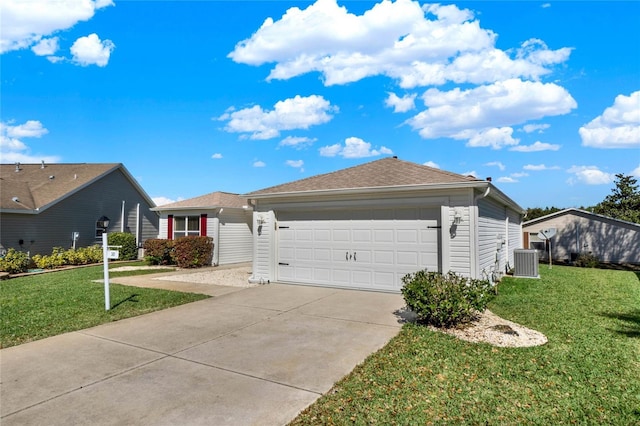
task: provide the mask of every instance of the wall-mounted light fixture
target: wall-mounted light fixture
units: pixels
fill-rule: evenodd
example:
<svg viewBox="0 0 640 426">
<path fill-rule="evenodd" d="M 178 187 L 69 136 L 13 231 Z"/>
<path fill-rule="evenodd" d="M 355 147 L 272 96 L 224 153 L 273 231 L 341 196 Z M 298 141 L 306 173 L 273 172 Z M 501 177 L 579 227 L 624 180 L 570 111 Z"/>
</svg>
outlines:
<svg viewBox="0 0 640 426">
<path fill-rule="evenodd" d="M 460 209 L 457 208 L 454 210 L 453 223 L 457 225 L 459 225 L 461 222 L 462 224 L 462 211 L 461 213 Z"/>
<path fill-rule="evenodd" d="M 105 230 L 105 233 L 109 226 L 110 220 L 108 217 L 104 216 L 103 216 L 98 219 L 96 226 Z"/>
<path fill-rule="evenodd" d="M 258 215 L 257 217 L 257 221 L 258 225 L 263 225 L 266 221 L 263 215 Z"/>
</svg>

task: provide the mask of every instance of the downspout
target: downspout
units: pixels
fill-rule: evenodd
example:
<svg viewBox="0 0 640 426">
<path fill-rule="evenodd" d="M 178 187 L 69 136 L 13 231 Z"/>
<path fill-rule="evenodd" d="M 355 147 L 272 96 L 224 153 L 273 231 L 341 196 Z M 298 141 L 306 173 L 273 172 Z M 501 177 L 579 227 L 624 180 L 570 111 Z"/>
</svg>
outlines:
<svg viewBox="0 0 640 426">
<path fill-rule="evenodd" d="M 140 203 L 137 203 L 136 208 L 136 244 L 139 248 L 140 244 Z"/>
<path fill-rule="evenodd" d="M 121 215 L 121 219 L 120 232 L 124 232 L 125 228 L 125 200 L 122 200 Z"/>
<path fill-rule="evenodd" d="M 213 222 L 213 235 L 214 245 L 213 254 L 213 258 L 212 262 L 214 266 L 219 266 L 219 254 L 220 244 L 219 237 L 220 233 L 219 230 L 220 223 L 219 216 L 223 209 L 219 209 L 216 213 Z"/>
</svg>

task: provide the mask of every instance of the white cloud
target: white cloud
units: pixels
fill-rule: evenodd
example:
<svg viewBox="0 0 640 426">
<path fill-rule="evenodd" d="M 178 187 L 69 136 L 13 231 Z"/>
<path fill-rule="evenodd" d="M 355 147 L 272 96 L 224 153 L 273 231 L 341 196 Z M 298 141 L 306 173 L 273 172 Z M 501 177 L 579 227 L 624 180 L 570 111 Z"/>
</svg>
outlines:
<svg viewBox="0 0 640 426">
<path fill-rule="evenodd" d="M 297 137 L 289 136 L 280 141 L 279 146 L 288 146 L 292 147 L 296 149 L 302 149 L 307 147 L 313 144 L 317 140 L 316 138 L 302 137 Z"/>
<path fill-rule="evenodd" d="M 36 120 L 29 120 L 22 124 L 16 125 L 11 122 L 0 122 L 0 157 L 4 163 L 20 162 L 23 163 L 38 163 L 42 161 L 53 163 L 60 161 L 60 157 L 56 156 L 46 155 L 32 154 L 30 148 L 21 140 L 25 138 L 39 138 L 48 133 L 47 129 L 43 127 L 42 123 Z"/>
<path fill-rule="evenodd" d="M 213 159 L 222 159 L 223 157 L 224 156 L 220 153 L 215 153 L 210 157 Z"/>
<path fill-rule="evenodd" d="M 557 166 L 547 166 L 544 164 L 535 165 L 529 164 L 524 166 L 523 167 L 524 170 L 535 171 L 553 170 L 557 170 L 561 168 Z"/>
<path fill-rule="evenodd" d="M 509 149 L 510 151 L 525 152 L 533 152 L 546 151 L 550 150 L 551 151 L 555 151 L 559 150 L 561 146 L 556 144 L 552 144 L 540 142 L 541 141 L 537 141 L 530 145 L 521 145 L 515 146 Z"/>
<path fill-rule="evenodd" d="M 548 124 L 527 124 L 522 127 L 522 130 L 527 133 L 532 133 L 537 131 L 539 133 L 544 133 L 542 132 L 550 127 L 550 125 Z"/>
<path fill-rule="evenodd" d="M 53 55 L 58 49 L 58 41 L 59 41 L 58 37 L 52 37 L 54 38 L 42 39 L 36 44 L 31 47 L 31 49 L 36 55 L 40 56 L 44 56 Z"/>
<path fill-rule="evenodd" d="M 82 66 L 95 65 L 102 67 L 107 66 L 111 53 L 115 47 L 115 46 L 111 40 L 107 40 L 101 41 L 97 34 L 94 33 L 87 36 L 78 38 L 74 43 L 70 49 L 73 56 L 72 61 Z"/>
<path fill-rule="evenodd" d="M 292 7 L 279 19 L 267 18 L 259 29 L 249 38 L 239 42 L 228 56 L 236 62 L 257 66 L 269 63 L 275 63 L 267 79 L 288 79 L 310 72 L 322 73 L 325 85 L 344 84 L 375 75 L 384 75 L 398 80 L 404 88 L 452 82 L 478 84 L 516 77 L 535 79 L 550 72 L 547 66 L 566 61 L 572 49 L 564 48 L 552 51 L 539 40 L 526 41 L 520 48 L 506 52 L 495 48 L 496 34 L 491 30 L 482 28 L 472 12 L 452 5 L 426 4 L 421 7 L 419 2 L 410 0 L 382 1 L 360 15 L 349 13 L 346 6 L 339 6 L 336 0 L 319 0 L 304 9 Z"/>
<path fill-rule="evenodd" d="M 32 137 L 39 138 L 44 135 L 48 133 L 48 129 L 44 128 L 41 122 L 36 120 L 28 120 L 23 124 L 17 125 L 13 125 L 10 123 L 1 123 L 0 126 L 2 133 L 9 137 L 16 138 Z"/>
<path fill-rule="evenodd" d="M 388 107 L 393 107 L 396 113 L 406 112 L 415 108 L 415 102 L 416 94 L 411 94 L 405 95 L 401 98 L 394 93 L 388 91 L 388 96 L 384 103 Z"/>
<path fill-rule="evenodd" d="M 253 167 L 261 168 L 266 166 L 266 163 L 262 161 L 258 160 L 257 160 L 253 162 Z"/>
<path fill-rule="evenodd" d="M 640 165 L 629 173 L 633 176 L 639 178 L 640 178 Z"/>
<path fill-rule="evenodd" d="M 249 134 L 249 139 L 270 139 L 279 136 L 280 132 L 284 130 L 307 129 L 311 126 L 326 123 L 334 117 L 330 113 L 337 112 L 338 108 L 333 106 L 320 95 L 312 95 L 307 97 L 297 96 L 276 103 L 273 110 L 269 111 L 264 110 L 258 105 L 240 110 L 229 109 L 226 113 L 219 117 L 218 120 L 227 122 L 224 130 L 228 132 Z"/>
<path fill-rule="evenodd" d="M 509 127 L 505 127 L 501 128 L 494 128 L 479 132 L 470 137 L 470 138 L 466 145 L 470 147 L 490 147 L 493 149 L 500 149 L 505 146 L 518 145 L 519 139 L 512 138 L 513 129 Z"/>
<path fill-rule="evenodd" d="M 418 131 L 422 137 L 428 139 L 443 137 L 450 137 L 456 139 L 468 139 L 479 133 L 495 128 L 502 128 L 545 117 L 566 114 L 578 105 L 564 88 L 552 83 L 544 83 L 513 79 L 465 90 L 457 88 L 449 91 L 441 91 L 437 89 L 428 89 L 422 97 L 427 108 L 405 122 Z"/>
<path fill-rule="evenodd" d="M 301 172 L 305 171 L 304 170 L 303 165 L 304 167 L 304 161 L 302 160 L 288 160 L 284 163 L 287 165 L 291 167 L 300 169 Z"/>
<path fill-rule="evenodd" d="M 497 179 L 497 182 L 504 183 L 517 183 L 518 181 L 518 180 L 508 176 L 504 176 Z"/>
<path fill-rule="evenodd" d="M 161 196 L 157 196 L 159 197 L 152 197 L 152 199 L 156 205 L 156 206 L 160 206 L 173 203 L 184 200 L 184 198 L 180 197 L 176 199 L 172 199 L 167 197 Z"/>
<path fill-rule="evenodd" d="M 461 174 L 465 176 L 472 176 L 476 178 L 477 180 L 478 176 L 478 175 L 476 171 L 474 170 L 470 171 L 469 171 L 462 173 Z"/>
<path fill-rule="evenodd" d="M 426 161 L 428 162 L 424 162 L 423 165 L 434 168 L 440 169 L 440 166 L 436 163 L 432 161 Z"/>
<path fill-rule="evenodd" d="M 571 185 L 578 183 L 583 183 L 589 185 L 611 184 L 614 180 L 614 174 L 604 172 L 595 166 L 573 166 L 566 171 L 574 175 L 566 181 Z"/>
<path fill-rule="evenodd" d="M 57 32 L 71 28 L 79 22 L 91 20 L 97 10 L 115 4 L 110 0 L 68 0 L 64 1 L 56 0 L 2 0 L 2 30 L 0 34 L 0 54 L 15 50 L 29 48 L 41 42 L 41 40 Z"/>
<path fill-rule="evenodd" d="M 613 106 L 606 108 L 602 115 L 598 116 L 590 122 L 579 129 L 579 133 L 582 139 L 582 145 L 597 148 L 636 148 L 640 147 L 640 91 L 637 91 L 628 96 L 622 95 L 618 95 L 615 99 Z"/>
<path fill-rule="evenodd" d="M 388 155 L 393 153 L 391 150 L 383 146 L 378 149 L 371 149 L 371 144 L 357 137 L 350 137 L 345 140 L 345 145 L 337 144 L 320 148 L 319 151 L 321 156 L 332 157 L 338 155 L 342 156 L 344 158 L 361 158 L 377 156 L 384 154 Z"/>
<path fill-rule="evenodd" d="M 518 178 L 525 177 L 529 176 L 529 174 L 525 172 L 514 172 L 516 173 L 512 173 L 510 176 L 514 178 Z"/>
<path fill-rule="evenodd" d="M 489 162 L 484 164 L 484 166 L 494 167 L 493 166 L 500 168 L 498 169 L 502 171 L 503 171 L 507 168 L 506 167 L 502 162 L 498 161 L 492 161 L 494 162 Z"/>
<path fill-rule="evenodd" d="M 551 4 L 549 3 L 545 3 L 540 6 L 543 8 L 550 8 L 551 6 Z"/>
</svg>

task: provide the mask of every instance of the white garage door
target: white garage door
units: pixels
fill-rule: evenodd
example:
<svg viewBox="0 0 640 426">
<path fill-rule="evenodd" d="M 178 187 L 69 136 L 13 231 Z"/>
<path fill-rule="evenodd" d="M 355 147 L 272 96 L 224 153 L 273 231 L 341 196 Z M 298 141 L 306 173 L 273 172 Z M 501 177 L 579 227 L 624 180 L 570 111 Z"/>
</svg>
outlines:
<svg viewBox="0 0 640 426">
<path fill-rule="evenodd" d="M 401 278 L 408 273 L 422 269 L 439 270 L 439 209 L 408 208 L 404 209 L 380 209 L 322 212 L 278 212 L 278 280 L 282 282 L 302 283 L 353 288 L 392 291 L 399 291 L 402 286 Z"/>
</svg>

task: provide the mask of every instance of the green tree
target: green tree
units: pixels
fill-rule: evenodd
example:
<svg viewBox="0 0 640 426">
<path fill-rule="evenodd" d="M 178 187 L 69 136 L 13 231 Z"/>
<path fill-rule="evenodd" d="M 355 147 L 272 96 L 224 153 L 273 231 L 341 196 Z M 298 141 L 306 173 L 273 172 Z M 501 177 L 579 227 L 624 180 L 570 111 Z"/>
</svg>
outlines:
<svg viewBox="0 0 640 426">
<path fill-rule="evenodd" d="M 535 219 L 563 210 L 552 205 L 552 207 L 547 207 L 543 208 L 537 207 L 527 209 L 527 214 L 524 220 L 527 221 Z"/>
<path fill-rule="evenodd" d="M 638 188 L 637 179 L 629 175 L 620 174 L 616 174 L 615 186 L 610 194 L 601 202 L 594 207 L 593 212 L 614 218 L 637 223 L 640 223 L 640 192 Z"/>
</svg>

